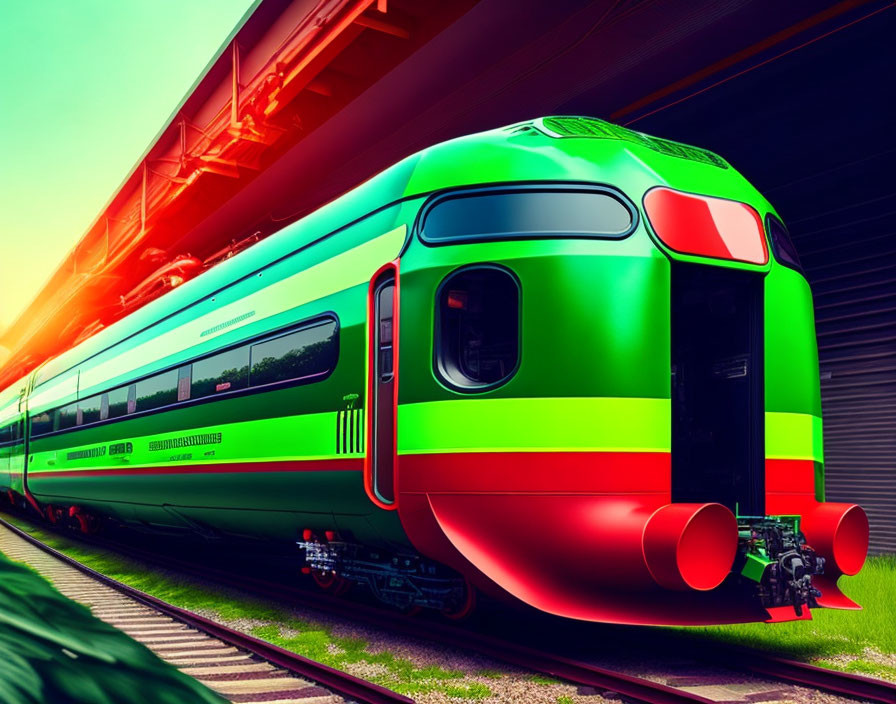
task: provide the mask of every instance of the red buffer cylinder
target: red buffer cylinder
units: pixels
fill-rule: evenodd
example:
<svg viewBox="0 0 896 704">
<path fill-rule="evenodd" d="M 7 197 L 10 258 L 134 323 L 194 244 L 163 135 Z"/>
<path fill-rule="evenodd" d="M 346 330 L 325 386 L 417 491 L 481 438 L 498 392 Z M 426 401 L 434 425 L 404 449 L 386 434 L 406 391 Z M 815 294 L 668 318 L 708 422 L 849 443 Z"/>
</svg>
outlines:
<svg viewBox="0 0 896 704">
<path fill-rule="evenodd" d="M 838 590 L 837 581 L 841 575 L 853 575 L 859 572 L 866 559 L 869 541 L 869 523 L 866 513 L 859 505 L 842 503 L 817 503 L 802 512 L 801 527 L 809 545 L 826 560 L 824 573 L 815 577 L 813 581 L 822 594 L 817 600 L 819 605 L 830 608 L 851 609 L 862 608 Z"/>
<path fill-rule="evenodd" d="M 729 509 L 719 504 L 682 504 L 664 505 L 650 517 L 644 528 L 642 542 L 644 559 L 652 577 L 662 587 L 679 590 L 691 589 L 703 591 L 713 589 L 722 583 L 730 571 L 737 552 L 738 531 L 736 519 Z"/>
</svg>

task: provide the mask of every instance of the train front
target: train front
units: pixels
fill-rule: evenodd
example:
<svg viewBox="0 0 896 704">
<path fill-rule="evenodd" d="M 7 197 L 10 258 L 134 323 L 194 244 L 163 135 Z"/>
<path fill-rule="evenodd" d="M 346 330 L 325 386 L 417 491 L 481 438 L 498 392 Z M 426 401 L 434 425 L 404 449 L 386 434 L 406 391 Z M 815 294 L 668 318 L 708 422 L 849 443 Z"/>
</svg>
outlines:
<svg viewBox="0 0 896 704">
<path fill-rule="evenodd" d="M 507 144 L 489 151 L 489 163 L 512 162 L 500 183 L 446 189 L 428 200 L 418 218 L 416 238 L 402 258 L 397 488 L 399 516 L 410 539 L 421 552 L 450 565 L 487 591 L 506 593 L 547 612 L 578 619 L 641 624 L 700 624 L 809 618 L 811 607 L 858 608 L 836 587 L 839 576 L 858 573 L 867 554 L 868 521 L 861 507 L 825 501 L 818 364 L 811 293 L 786 230 L 766 200 L 725 161 L 711 153 L 584 118 L 547 118 L 508 132 Z"/>
</svg>

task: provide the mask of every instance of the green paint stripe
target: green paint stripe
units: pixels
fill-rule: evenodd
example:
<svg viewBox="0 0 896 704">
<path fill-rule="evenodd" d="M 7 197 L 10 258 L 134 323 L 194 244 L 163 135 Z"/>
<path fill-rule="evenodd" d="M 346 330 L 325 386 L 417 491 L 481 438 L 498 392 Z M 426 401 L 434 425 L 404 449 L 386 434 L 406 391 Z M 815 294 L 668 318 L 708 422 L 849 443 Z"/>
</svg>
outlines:
<svg viewBox="0 0 896 704">
<path fill-rule="evenodd" d="M 807 414 L 765 412 L 765 454 L 768 459 L 802 459 L 823 462 L 823 442 L 822 421 L 820 417 Z"/>
<path fill-rule="evenodd" d="M 125 468 L 157 467 L 190 465 L 205 461 L 210 463 L 267 462 L 364 457 L 360 452 L 339 454 L 335 452 L 336 411 L 240 422 L 136 437 L 118 437 L 99 443 L 74 446 L 62 450 L 37 452 L 29 466 L 30 471 L 41 472 Z M 221 433 L 221 441 L 189 446 L 150 450 L 150 443 L 165 441 Z M 131 441 L 134 450 L 128 455 L 110 455 L 109 445 Z M 104 454 L 68 459 L 69 453 L 95 454 L 101 450 Z"/>
<path fill-rule="evenodd" d="M 442 452 L 581 451 L 670 452 L 671 445 L 670 400 L 645 398 L 569 398 L 460 399 L 400 405 L 398 412 L 398 454 L 413 454 Z"/>
</svg>

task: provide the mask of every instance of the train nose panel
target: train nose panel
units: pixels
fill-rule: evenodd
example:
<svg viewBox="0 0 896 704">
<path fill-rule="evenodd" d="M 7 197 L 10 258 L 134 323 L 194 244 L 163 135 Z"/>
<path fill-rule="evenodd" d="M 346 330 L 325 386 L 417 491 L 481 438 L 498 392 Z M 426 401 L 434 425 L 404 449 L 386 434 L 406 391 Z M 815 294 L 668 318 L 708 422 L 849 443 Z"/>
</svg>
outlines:
<svg viewBox="0 0 896 704">
<path fill-rule="evenodd" d="M 440 530 L 456 550 L 482 574 L 515 597 L 539 609 L 567 617 L 628 623 L 655 623 L 662 613 L 664 622 L 701 623 L 696 606 L 689 603 L 670 616 L 667 601 L 676 592 L 687 600 L 720 585 L 730 572 L 736 553 L 738 540 L 737 523 L 731 511 L 718 504 L 670 504 L 659 507 L 634 497 L 586 495 L 470 495 L 430 494 L 427 502 Z"/>
</svg>

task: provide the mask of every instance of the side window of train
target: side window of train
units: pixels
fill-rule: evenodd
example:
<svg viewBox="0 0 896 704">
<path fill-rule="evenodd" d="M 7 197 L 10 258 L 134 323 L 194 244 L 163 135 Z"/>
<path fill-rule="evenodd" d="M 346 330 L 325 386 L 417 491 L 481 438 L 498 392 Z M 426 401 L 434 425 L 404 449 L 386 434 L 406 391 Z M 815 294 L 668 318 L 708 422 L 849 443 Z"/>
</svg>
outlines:
<svg viewBox="0 0 896 704">
<path fill-rule="evenodd" d="M 200 398 L 247 388 L 249 376 L 249 346 L 242 346 L 197 361 L 192 364 L 192 379 L 189 398 Z"/>
<path fill-rule="evenodd" d="M 129 412 L 128 406 L 129 390 L 132 385 L 117 388 L 103 395 L 107 397 L 107 409 L 105 419 L 112 419 L 124 416 Z"/>
<path fill-rule="evenodd" d="M 771 241 L 772 249 L 779 262 L 799 272 L 805 276 L 805 272 L 796 249 L 784 224 L 772 215 L 768 215 L 766 219 L 766 224 L 769 235 Z"/>
<path fill-rule="evenodd" d="M 78 405 L 79 415 L 78 424 L 80 425 L 98 422 L 101 418 L 101 396 L 97 395 L 80 401 Z"/>
<path fill-rule="evenodd" d="M 53 418 L 50 411 L 44 411 L 31 417 L 31 435 L 37 437 L 53 431 Z"/>
<path fill-rule="evenodd" d="M 141 380 L 136 383 L 136 411 L 144 411 L 172 404 L 177 401 L 177 393 L 178 371 L 174 369 Z"/>
<path fill-rule="evenodd" d="M 279 336 L 225 351 L 70 404 L 34 415 L 31 419 L 31 435 L 35 437 L 92 423 L 120 418 L 131 414 L 163 407 L 177 403 L 280 382 L 320 381 L 334 369 L 338 359 L 338 323 L 334 320 L 324 320 Z"/>
<path fill-rule="evenodd" d="M 20 426 L 21 421 L 15 421 L 5 427 L 0 428 L 0 445 L 11 443 L 14 443 L 21 439 Z"/>
<path fill-rule="evenodd" d="M 471 392 L 488 390 L 508 381 L 516 371 L 520 358 L 520 302 L 521 294 L 519 282 L 510 271 L 496 266 L 484 265 L 465 268 L 454 272 L 443 281 L 436 295 L 435 350 L 435 368 L 437 376 L 447 385 L 455 390 Z"/>
<path fill-rule="evenodd" d="M 56 410 L 56 422 L 54 426 L 54 430 L 62 430 L 77 426 L 77 411 L 78 403 L 71 403 Z"/>
<path fill-rule="evenodd" d="M 331 319 L 319 324 L 252 345 L 250 363 L 250 383 L 253 387 L 291 380 L 312 379 L 328 374 L 336 365 L 338 354 L 337 323 Z"/>
</svg>

